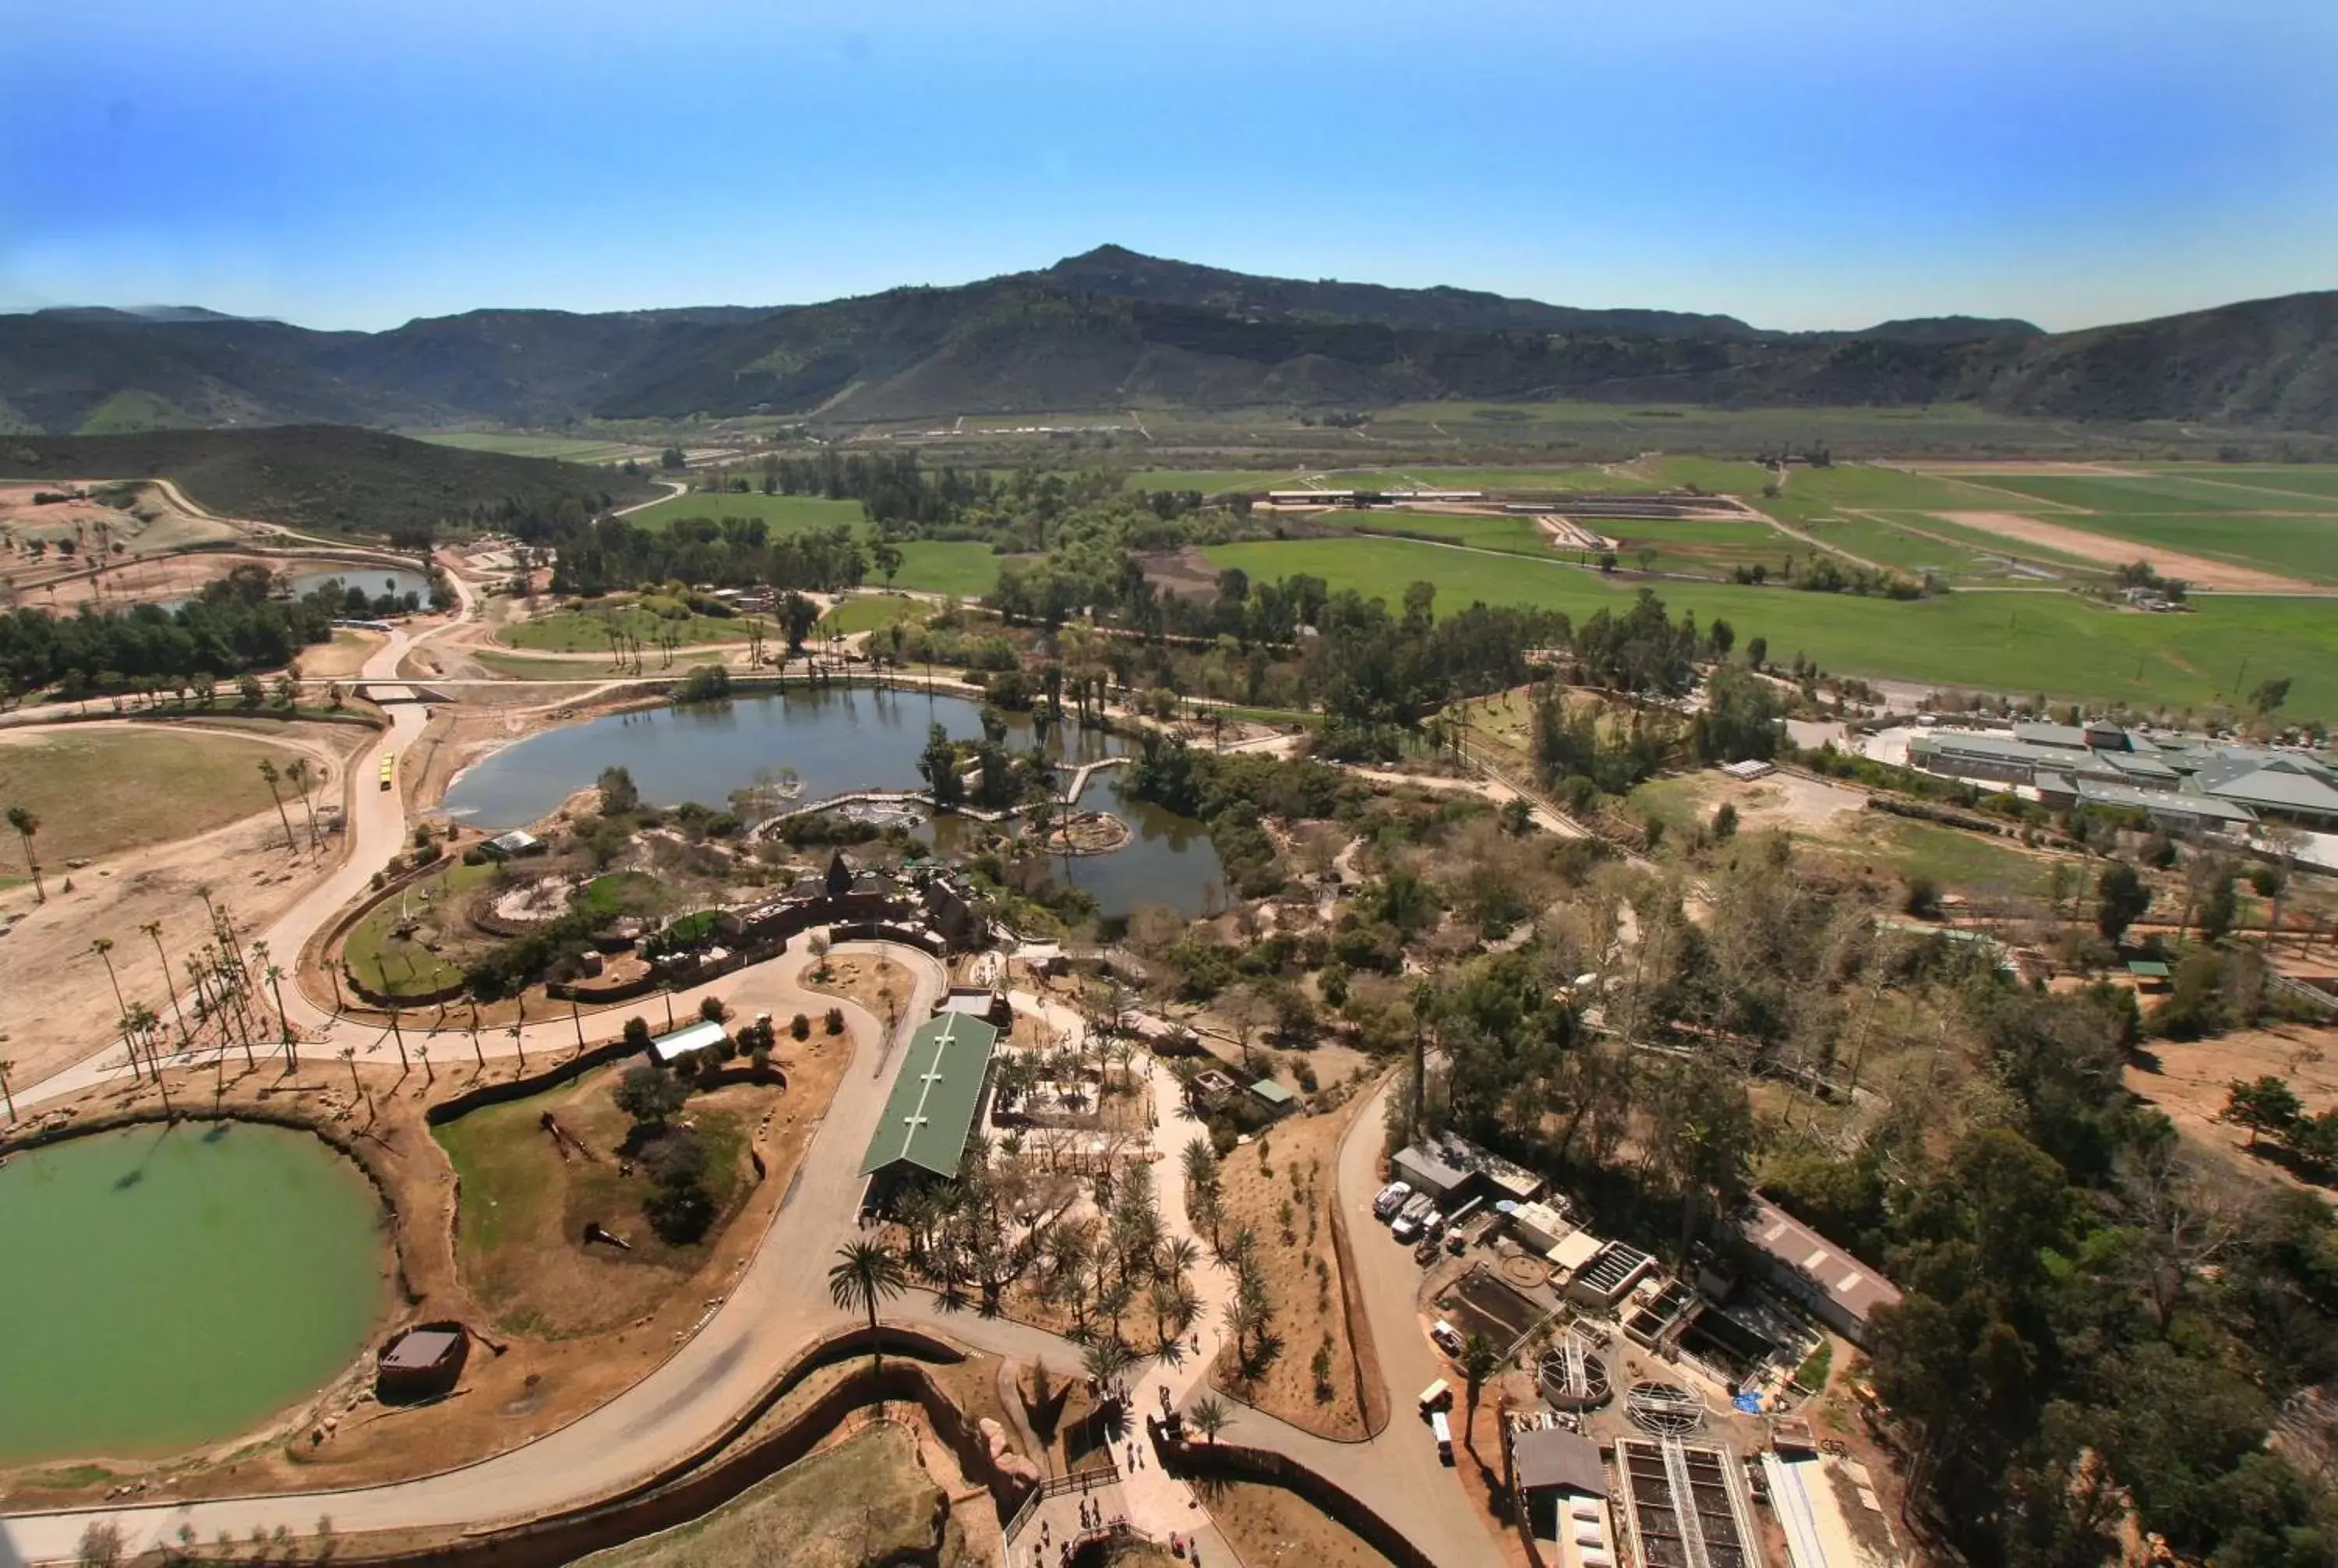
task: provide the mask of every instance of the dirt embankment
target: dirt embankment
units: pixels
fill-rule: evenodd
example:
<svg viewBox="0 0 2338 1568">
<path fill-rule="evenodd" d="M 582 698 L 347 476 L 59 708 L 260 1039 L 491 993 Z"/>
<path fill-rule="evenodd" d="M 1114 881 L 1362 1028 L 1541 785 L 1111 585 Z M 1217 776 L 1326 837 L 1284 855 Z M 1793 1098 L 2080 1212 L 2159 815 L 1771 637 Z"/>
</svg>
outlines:
<svg viewBox="0 0 2338 1568">
<path fill-rule="evenodd" d="M 1946 521 L 2112 567 L 2147 559 L 2161 574 L 2181 579 L 2198 588 L 2233 592 L 2315 594 L 2330 593 L 2329 588 L 2276 573 L 2213 560 L 2068 525 L 2007 513 L 1960 511 L 1936 514 Z"/>
</svg>

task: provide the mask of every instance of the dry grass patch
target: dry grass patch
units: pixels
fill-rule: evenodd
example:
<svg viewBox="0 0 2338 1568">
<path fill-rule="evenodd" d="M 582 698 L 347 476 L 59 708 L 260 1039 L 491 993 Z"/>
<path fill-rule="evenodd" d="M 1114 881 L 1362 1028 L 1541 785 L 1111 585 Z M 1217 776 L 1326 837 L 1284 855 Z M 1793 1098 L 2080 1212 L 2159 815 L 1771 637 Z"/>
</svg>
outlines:
<svg viewBox="0 0 2338 1568">
<path fill-rule="evenodd" d="M 60 872 L 69 859 L 97 858 L 164 841 L 190 838 L 246 817 L 266 813 L 282 836 L 259 763 L 270 760 L 280 769 L 301 753 L 252 736 L 158 724 L 122 728 L 86 727 L 25 735 L 0 734 L 0 804 L 26 806 L 41 821 L 34 849 L 46 870 Z M 280 782 L 298 838 L 305 843 L 307 828 L 300 805 Z M 8 875 L 23 869 L 13 833 L 1 855 Z"/>
<path fill-rule="evenodd" d="M 947 1493 L 921 1465 L 917 1435 L 907 1426 L 887 1422 L 869 1426 L 840 1444 L 803 1459 L 691 1524 L 580 1560 L 604 1568 L 756 1568 L 782 1562 L 793 1568 L 860 1568 L 866 1564 L 905 1562 L 934 1563 L 942 1568 L 975 1568 L 979 1562 L 950 1514 Z"/>
<path fill-rule="evenodd" d="M 661 1240 L 643 1218 L 643 1201 L 653 1189 L 649 1175 L 627 1147 L 632 1123 L 611 1096 L 625 1068 L 613 1065 L 543 1093 L 473 1112 L 435 1130 L 463 1182 L 457 1250 L 467 1280 L 506 1331 L 557 1338 L 610 1330 L 659 1306 L 703 1263 L 753 1185 L 745 1153 L 749 1132 L 781 1096 L 775 1086 L 733 1085 L 691 1098 L 675 1122 L 693 1129 L 705 1152 L 705 1183 L 717 1215 L 702 1242 L 676 1247 Z M 598 1224 L 633 1248 L 582 1240 L 587 1224 Z M 543 1122 L 548 1114 L 566 1136 L 556 1136 Z"/>
<path fill-rule="evenodd" d="M 1348 1120 L 1343 1110 L 1287 1119 L 1252 1143 L 1239 1147 L 1222 1162 L 1220 1238 L 1229 1239 L 1246 1227 L 1257 1240 L 1257 1255 L 1275 1310 L 1273 1335 L 1282 1343 L 1255 1377 L 1246 1377 L 1231 1341 L 1221 1351 L 1211 1375 L 1215 1385 L 1284 1421 L 1337 1440 L 1358 1440 L 1367 1436 L 1365 1416 L 1357 1401 L 1357 1368 L 1346 1326 L 1338 1259 L 1332 1235 L 1338 1144 Z"/>
<path fill-rule="evenodd" d="M 1285 1488 L 1257 1483 L 1206 1483 L 1199 1487 L 1213 1522 L 1247 1568 L 1390 1568 L 1390 1560 L 1351 1532 Z"/>
</svg>

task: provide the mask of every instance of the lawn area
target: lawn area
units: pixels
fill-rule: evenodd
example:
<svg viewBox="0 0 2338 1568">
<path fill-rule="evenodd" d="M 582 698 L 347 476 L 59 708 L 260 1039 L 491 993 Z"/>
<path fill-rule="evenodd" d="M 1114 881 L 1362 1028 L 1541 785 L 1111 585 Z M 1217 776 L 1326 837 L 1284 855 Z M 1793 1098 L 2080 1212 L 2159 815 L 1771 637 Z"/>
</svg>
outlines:
<svg viewBox="0 0 2338 1568">
<path fill-rule="evenodd" d="M 1692 609 L 1704 624 L 1717 616 L 1732 621 L 1741 650 L 1754 635 L 1766 636 L 1773 662 L 1804 652 L 1830 671 L 1999 691 L 2182 708 L 2205 706 L 2225 696 L 2245 659 L 2253 679 L 2289 675 L 2295 681 L 2285 714 L 2294 719 L 2338 718 L 2338 612 L 2326 600 L 2271 598 L 2204 600 L 2190 614 L 2156 616 L 2105 609 L 2062 593 L 1957 594 L 1911 603 L 1771 588 L 1672 583 L 1661 594 L 1675 613 Z M 1395 604 L 1410 581 L 1428 580 L 1439 585 L 1438 610 L 1448 614 L 1475 603 L 1544 605 L 1577 618 L 1627 608 L 1636 589 L 1556 562 L 1481 555 L 1397 538 L 1353 538 L 1243 543 L 1211 547 L 1204 554 L 1215 567 L 1242 567 L 1255 583 L 1305 572 Z"/>
<path fill-rule="evenodd" d="M 970 599 L 989 593 L 997 584 L 1002 556 L 980 541 L 912 541 L 900 544 L 905 564 L 892 581 L 893 586 Z"/>
<path fill-rule="evenodd" d="M 1904 879 L 1927 878 L 1940 889 L 1992 902 L 2042 897 L 2051 861 L 2002 840 L 1930 823 L 1895 818 L 1881 820 L 1872 813 L 1863 813 L 1858 836 L 1848 842 L 1820 840 L 1822 845 L 1856 858 L 1871 856 L 1897 871 Z"/>
<path fill-rule="evenodd" d="M 658 529 L 679 518 L 761 518 L 773 536 L 841 524 L 859 529 L 866 524 L 866 514 L 861 502 L 814 496 L 727 492 L 694 492 L 669 499 L 630 514 L 627 520 L 642 528 Z"/>
<path fill-rule="evenodd" d="M 25 806 L 41 821 L 34 848 L 54 889 L 67 860 L 109 856 L 149 845 L 192 837 L 253 814 L 272 813 L 269 788 L 257 772 L 259 762 L 272 760 L 280 769 L 299 754 L 256 738 L 171 728 L 159 722 L 137 729 L 66 730 L 31 735 L 0 734 L 0 808 Z M 14 832 L 0 831 L 0 862 L 12 875 L 22 870 L 21 847 Z M 288 789 L 283 795 L 298 835 L 306 835 L 302 808 Z"/>
<path fill-rule="evenodd" d="M 612 648 L 609 632 L 611 626 L 639 640 L 654 652 L 658 634 L 679 635 L 685 645 L 746 642 L 751 617 L 661 616 L 629 603 L 604 609 L 562 611 L 507 624 L 498 632 L 498 641 L 512 648 L 538 652 L 606 652 Z"/>
<path fill-rule="evenodd" d="M 897 623 L 923 622 L 935 612 L 935 606 L 927 602 L 903 596 L 862 593 L 839 601 L 820 620 L 816 630 L 822 635 L 846 635 L 887 628 Z"/>
<path fill-rule="evenodd" d="M 642 1216 L 642 1200 L 653 1189 L 643 1161 L 624 1156 L 633 1125 L 611 1095 L 631 1063 L 613 1064 L 526 1098 L 473 1111 L 432 1130 L 461 1180 L 456 1253 L 465 1277 L 506 1330 L 557 1338 L 613 1328 L 660 1305 L 665 1293 L 700 1265 L 714 1236 L 742 1198 L 747 1127 L 752 1112 L 778 1096 L 778 1085 L 735 1085 L 691 1097 L 683 1112 L 705 1149 L 704 1182 L 719 1219 L 701 1242 L 676 1247 L 662 1240 Z M 586 1222 L 598 1222 L 632 1244 L 633 1251 L 582 1244 Z M 585 1151 L 562 1150 L 541 1124 L 547 1112 Z"/>
<path fill-rule="evenodd" d="M 878 1424 L 780 1471 L 734 1499 L 685 1524 L 579 1559 L 579 1568 L 752 1568 L 786 1563 L 791 1568 L 860 1568 L 868 1563 L 934 1563 L 940 1568 L 973 1568 L 977 1560 L 946 1516 L 946 1495 L 919 1465 L 916 1433 L 898 1424 Z"/>
<path fill-rule="evenodd" d="M 467 896 L 491 881 L 497 867 L 491 862 L 471 867 L 455 863 L 443 872 L 426 878 L 372 909 L 351 929 L 343 946 L 342 962 L 359 983 L 379 994 L 396 997 L 425 995 L 461 982 L 467 954 L 453 938 L 455 920 Z M 488 940 L 479 936 L 473 946 Z"/>
</svg>

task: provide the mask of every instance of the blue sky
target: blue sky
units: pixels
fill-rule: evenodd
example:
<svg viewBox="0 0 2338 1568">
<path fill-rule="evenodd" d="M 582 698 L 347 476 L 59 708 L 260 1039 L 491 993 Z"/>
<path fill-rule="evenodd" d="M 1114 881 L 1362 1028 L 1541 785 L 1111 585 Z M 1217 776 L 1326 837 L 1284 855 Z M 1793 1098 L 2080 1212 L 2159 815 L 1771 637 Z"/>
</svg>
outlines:
<svg viewBox="0 0 2338 1568">
<path fill-rule="evenodd" d="M 1768 327 L 1852 327 L 1917 313 L 2019 314 L 2058 329 L 2338 284 L 2338 7 L 2326 0 L 1777 0 L 1766 5 L 1595 0 L 1188 4 L 814 5 L 408 0 L 74 0 L 15 12 L 0 81 L 0 309 L 60 303 L 188 302 L 328 327 L 372 328 L 487 305 L 599 309 L 805 300 L 1035 267 L 1103 241 L 1255 272 L 1485 288 L 1565 303 L 1727 311 Z"/>
</svg>

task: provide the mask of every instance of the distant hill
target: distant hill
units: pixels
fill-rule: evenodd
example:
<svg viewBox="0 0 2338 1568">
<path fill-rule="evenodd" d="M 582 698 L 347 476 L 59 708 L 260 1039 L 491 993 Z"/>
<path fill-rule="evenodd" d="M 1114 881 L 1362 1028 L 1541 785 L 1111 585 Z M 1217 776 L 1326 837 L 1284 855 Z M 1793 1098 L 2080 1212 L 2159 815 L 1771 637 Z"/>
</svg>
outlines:
<svg viewBox="0 0 2338 1568">
<path fill-rule="evenodd" d="M 1731 406 L 1894 406 L 1967 399 L 2003 411 L 2078 419 L 2173 418 L 2338 430 L 2333 293 L 2250 302 L 2147 322 L 2054 336 L 2021 321 L 1951 316 L 1890 321 L 1857 331 L 1789 333 L 1761 329 L 1733 317 L 1559 306 L 1474 291 L 1258 277 L 1103 247 L 1041 270 L 947 288 L 912 288 L 796 308 L 714 308 L 583 315 L 535 310 L 486 310 L 414 321 L 383 333 L 325 332 L 197 312 L 47 311 L 0 318 L 0 426 L 64 432 L 313 422 L 403 426 L 487 421 L 548 427 L 579 416 L 670 418 L 768 412 L 858 421 L 1124 407 L 1366 407 L 1446 397 L 1701 403 Z"/>
<path fill-rule="evenodd" d="M 216 514 L 329 533 L 385 534 L 413 532 L 447 519 L 513 505 L 548 510 L 571 495 L 588 507 L 653 497 L 659 488 L 645 479 L 600 474 L 558 462 L 447 448 L 382 432 L 339 426 L 319 426 L 88 436 L 0 436 L 0 479 L 172 479 L 197 504 Z"/>
</svg>

